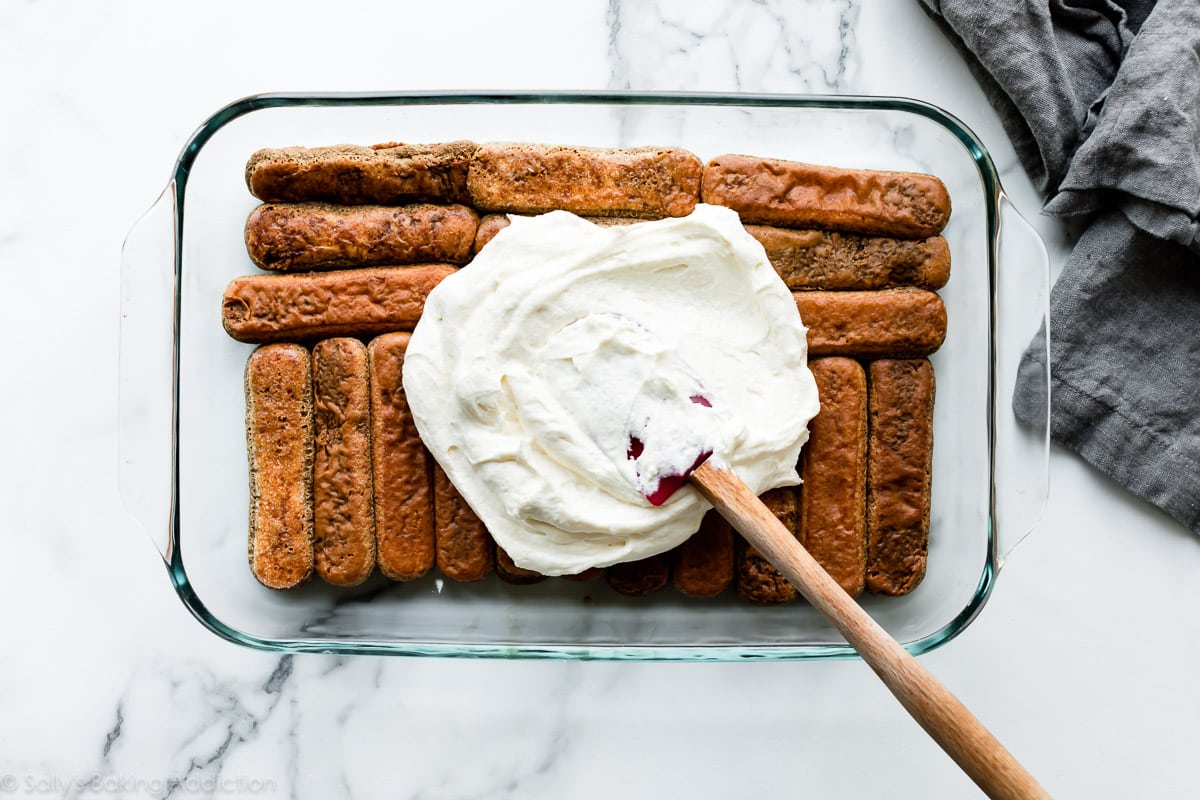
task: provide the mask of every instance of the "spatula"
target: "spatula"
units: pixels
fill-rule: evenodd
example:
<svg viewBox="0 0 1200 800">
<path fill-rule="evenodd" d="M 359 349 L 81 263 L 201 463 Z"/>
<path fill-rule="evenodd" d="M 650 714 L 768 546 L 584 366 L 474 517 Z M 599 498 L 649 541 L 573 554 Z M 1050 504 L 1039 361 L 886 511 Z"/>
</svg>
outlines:
<svg viewBox="0 0 1200 800">
<path fill-rule="evenodd" d="M 820 611 L 831 621 L 923 728 L 991 798 L 1034 800 L 1050 796 L 967 708 L 879 625 L 824 570 L 732 470 L 718 469 L 709 460 L 714 451 L 695 405 L 714 410 L 707 389 L 682 359 L 655 344 L 653 334 L 634 320 L 608 313 L 593 315 L 571 323 L 590 333 L 623 334 L 625 357 L 642 347 L 661 376 L 670 376 L 669 387 L 639 380 L 635 385 L 646 390 L 616 403 L 611 386 L 595 381 L 587 359 L 576 362 L 578 343 L 555 362 L 568 366 L 569 380 L 557 384 L 571 411 L 584 426 L 595 426 L 591 433 L 603 452 L 611 453 L 608 443 L 626 442 L 625 457 L 633 464 L 639 492 L 653 505 L 660 506 L 689 482 Z M 611 428 L 621 417 L 608 412 L 629 402 L 628 416 L 621 432 Z M 641 374 L 633 367 L 641 362 L 629 362 L 627 374 Z M 611 378 L 620 372 L 610 368 L 605 374 Z"/>
<path fill-rule="evenodd" d="M 733 471 L 716 468 L 706 460 L 711 453 L 699 452 L 694 467 L 684 475 L 669 475 L 643 494 L 655 505 L 661 505 L 673 492 L 689 481 L 708 501 L 836 627 L 920 725 L 990 798 L 1029 800 L 1051 797 L 1036 780 L 956 697 L 856 603 L 816 561 Z M 631 440 L 629 458 L 636 459 L 642 452 L 636 440 Z M 705 399 L 692 397 L 693 402 L 709 405 Z"/>
</svg>

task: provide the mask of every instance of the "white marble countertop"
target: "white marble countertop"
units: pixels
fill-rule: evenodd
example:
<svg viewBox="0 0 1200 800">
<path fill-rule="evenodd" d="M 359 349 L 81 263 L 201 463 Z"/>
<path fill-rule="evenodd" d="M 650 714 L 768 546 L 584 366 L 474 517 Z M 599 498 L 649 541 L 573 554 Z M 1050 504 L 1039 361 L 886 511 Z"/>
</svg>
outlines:
<svg viewBox="0 0 1200 800">
<path fill-rule="evenodd" d="M 0 597 L 5 638 L 0 651 L 0 794 L 166 796 L 211 794 L 314 797 L 741 797 L 754 792 L 790 797 L 957 798 L 975 796 L 973 787 L 859 662 L 724 664 L 564 663 L 271 655 L 240 649 L 201 629 L 175 597 L 157 554 L 122 509 L 116 482 L 119 251 L 124 233 L 162 188 L 178 150 L 198 123 L 229 100 L 261 91 L 460 89 L 667 89 L 892 94 L 928 99 L 962 117 L 991 148 L 1017 206 L 1038 225 L 1060 265 L 1070 239 L 1055 221 L 1037 217 L 1039 204 L 995 117 L 955 51 L 913 0 L 784 2 L 583 0 L 576 2 L 311 3 L 101 4 L 11 0 L 0 5 L 0 263 L 6 280 L 0 474 Z M 1052 494 L 1044 523 L 1007 564 L 989 606 L 959 639 L 922 658 L 1057 797 L 1193 797 L 1199 682 L 1200 540 L 1066 453 L 1052 453 Z"/>
</svg>

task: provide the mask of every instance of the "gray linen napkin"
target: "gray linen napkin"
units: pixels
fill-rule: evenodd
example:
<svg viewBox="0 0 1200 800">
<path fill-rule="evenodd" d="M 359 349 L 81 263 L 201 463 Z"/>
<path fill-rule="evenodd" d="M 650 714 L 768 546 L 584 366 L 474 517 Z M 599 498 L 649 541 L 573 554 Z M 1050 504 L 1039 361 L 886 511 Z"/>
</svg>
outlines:
<svg viewBox="0 0 1200 800">
<path fill-rule="evenodd" d="M 1046 213 L 1089 216 L 1086 227 L 1051 294 L 1052 436 L 1114 479 L 1200 534 L 1200 63 L 1200 0 L 1018 0 L 993 3 L 985 0 L 921 0 L 966 54 L 971 68 L 1000 114 L 1026 169 L 1047 197 Z M 1013 403 L 1018 417 L 1030 421 L 1040 415 L 1034 381 L 1019 379 Z M 1026 375 L 1036 367 L 1037 347 L 1026 354 Z"/>
</svg>

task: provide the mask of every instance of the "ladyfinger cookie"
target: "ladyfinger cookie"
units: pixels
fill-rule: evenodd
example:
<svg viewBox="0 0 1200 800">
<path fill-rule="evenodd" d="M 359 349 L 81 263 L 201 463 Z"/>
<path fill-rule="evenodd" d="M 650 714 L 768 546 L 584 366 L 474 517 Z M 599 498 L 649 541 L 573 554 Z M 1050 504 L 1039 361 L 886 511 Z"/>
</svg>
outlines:
<svg viewBox="0 0 1200 800">
<path fill-rule="evenodd" d="M 462 205 L 340 206 L 322 203 L 296 203 L 292 204 L 263 204 L 252 211 L 243 231 L 250 260 L 263 269 L 286 272 L 439 262 L 464 264 L 470 259 L 479 219 L 472 209 Z"/>
<path fill-rule="evenodd" d="M 790 289 L 868 290 L 910 286 L 931 290 L 942 288 L 949 278 L 950 254 L 945 238 L 939 236 L 916 240 L 869 236 L 817 230 L 802 230 L 747 224 L 745 229 L 762 244 L 772 264 Z"/>
<path fill-rule="evenodd" d="M 313 434 L 313 401 L 309 350 L 295 344 L 276 344 L 256 349 L 248 359 L 245 372 L 246 428 L 249 469 L 249 521 L 248 554 L 250 567 L 257 581 L 270 588 L 287 590 L 308 580 L 314 569 L 312 479 L 314 457 Z"/>
<path fill-rule="evenodd" d="M 630 596 L 644 596 L 662 589 L 669 583 L 670 577 L 671 558 L 669 553 L 660 553 L 639 560 L 615 564 L 607 568 L 605 575 L 608 585 L 619 593 Z"/>
<path fill-rule="evenodd" d="M 745 223 L 775 225 L 787 227 L 831 229 L 870 235 L 925 238 L 938 234 L 946 224 L 951 210 L 950 198 L 943 183 L 933 176 L 910 173 L 838 168 L 739 155 L 722 155 L 710 161 L 704 169 L 701 194 L 703 202 L 727 206 L 737 211 Z"/>
<path fill-rule="evenodd" d="M 672 581 L 676 589 L 682 594 L 695 597 L 713 597 L 725 590 L 732 582 L 734 559 L 734 533 L 729 523 L 714 510 L 710 510 L 702 520 L 699 530 L 692 536 L 672 551 Z"/>
<path fill-rule="evenodd" d="M 801 543 L 824 569 L 853 597 L 863 590 L 866 571 L 866 523 L 867 391 L 866 373 L 856 360 L 835 357 L 816 359 L 809 362 L 818 390 L 821 411 L 809 422 L 809 439 L 802 450 L 799 531 Z"/>
<path fill-rule="evenodd" d="M 457 268 L 444 263 L 417 266 L 369 268 L 321 273 L 286 275 L 252 275 L 233 279 L 225 290 L 222 309 L 224 328 L 231 337 L 240 341 L 256 343 L 347 336 L 369 336 L 379 333 L 412 328 L 419 319 L 429 291 Z"/>
<path fill-rule="evenodd" d="M 267 202 L 323 201 L 342 204 L 394 204 L 418 201 L 452 203 L 469 203 L 466 184 L 469 161 L 478 145 L 467 140 L 446 143 L 417 145 L 391 144 L 368 147 L 349 145 L 310 148 L 292 147 L 263 149 L 253 154 L 246 165 L 245 176 L 250 193 Z"/>
<path fill-rule="evenodd" d="M 917 289 L 893 289 L 895 290 L 830 292 L 820 291 L 797 292 L 793 294 L 803 322 L 808 328 L 808 351 L 810 356 L 838 355 L 860 357 L 921 357 L 935 352 L 945 339 L 947 322 L 945 305 L 936 293 Z"/>
<path fill-rule="evenodd" d="M 432 459 L 421 440 L 402 387 L 403 364 L 410 333 L 398 332 L 377 336 L 368 345 L 372 458 L 378 565 L 382 574 L 393 580 L 406 581 L 424 576 L 435 564 L 435 520 L 432 478 Z"/>
<path fill-rule="evenodd" d="M 798 595 L 796 588 L 752 546 L 738 536 L 735 577 L 737 594 L 744 600 L 756 605 L 774 605 L 792 602 Z M 798 526 L 798 494 L 795 487 L 782 487 L 765 492 L 760 498 L 788 530 L 795 533 Z"/>
<path fill-rule="evenodd" d="M 371 429 L 367 348 L 356 338 L 333 338 L 316 343 L 312 353 L 312 382 L 314 405 L 315 454 L 313 470 L 314 547 L 316 573 L 329 584 L 346 586 L 358 585 L 369 577 L 376 563 L 376 541 L 371 454 Z"/>
<path fill-rule="evenodd" d="M 504 582 L 514 585 L 531 585 L 545 580 L 545 576 L 535 571 L 519 567 L 502 547 L 495 545 L 495 560 L 494 565 L 497 576 Z"/>
<path fill-rule="evenodd" d="M 479 210 L 535 214 L 560 209 L 583 215 L 654 218 L 689 215 L 698 201 L 702 166 L 698 158 L 684 149 L 649 147 L 615 149 L 551 145 L 498 143 L 482 145 L 473 156 L 467 181 L 473 204 Z"/>
<path fill-rule="evenodd" d="M 912 591 L 924 577 L 928 550 L 935 383 L 932 365 L 925 359 L 905 360 L 888 359 L 871 362 L 869 369 L 869 423 L 870 429 L 867 492 L 867 557 L 866 586 L 873 594 L 902 595 Z"/>
<path fill-rule="evenodd" d="M 493 570 L 493 542 L 487 529 L 439 466 L 434 463 L 434 502 L 436 526 L 436 561 L 438 569 L 446 577 L 457 582 L 469 582 L 479 580 L 487 576 Z"/>
<path fill-rule="evenodd" d="M 480 218 L 473 245 L 473 252 L 478 254 L 500 231 L 509 226 L 510 220 L 506 214 L 486 214 Z"/>
</svg>

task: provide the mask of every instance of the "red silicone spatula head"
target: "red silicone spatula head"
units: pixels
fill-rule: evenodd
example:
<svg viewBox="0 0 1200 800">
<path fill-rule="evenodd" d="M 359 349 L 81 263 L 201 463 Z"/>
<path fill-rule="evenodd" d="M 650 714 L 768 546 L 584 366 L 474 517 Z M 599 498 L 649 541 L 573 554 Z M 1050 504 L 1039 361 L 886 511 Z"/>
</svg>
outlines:
<svg viewBox="0 0 1200 800">
<path fill-rule="evenodd" d="M 682 473 L 669 473 L 660 476 L 656 484 L 643 489 L 642 493 L 651 504 L 657 507 L 662 505 L 680 488 L 686 483 L 692 472 L 711 456 L 713 451 L 709 448 L 700 450 L 692 464 Z M 637 437 L 631 435 L 626 457 L 635 462 L 644 454 L 644 443 Z M 698 394 L 689 398 L 694 403 L 711 409 L 711 403 L 703 396 Z"/>
</svg>

